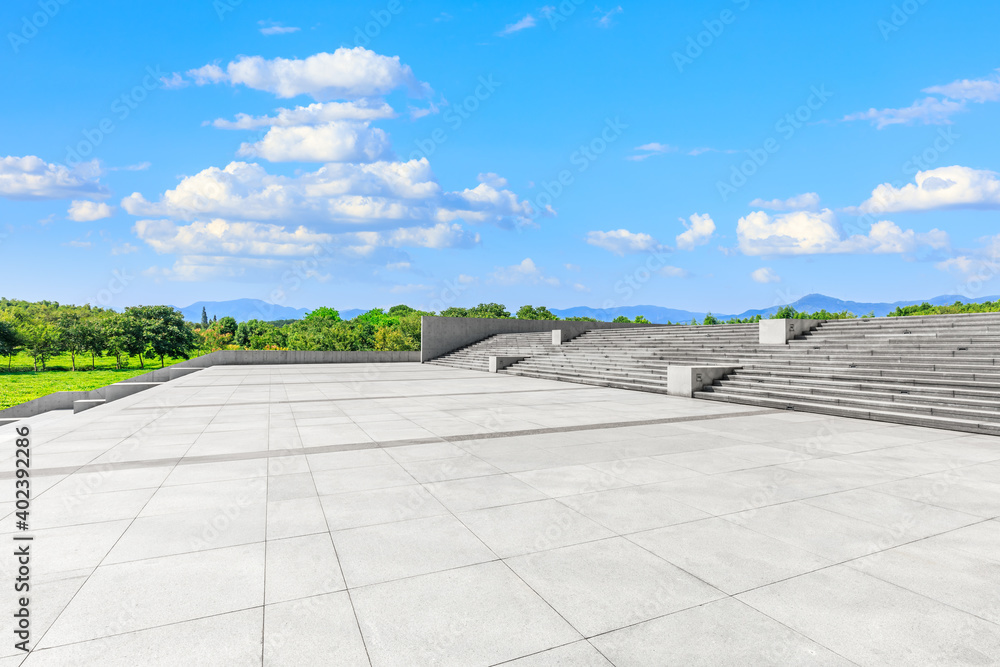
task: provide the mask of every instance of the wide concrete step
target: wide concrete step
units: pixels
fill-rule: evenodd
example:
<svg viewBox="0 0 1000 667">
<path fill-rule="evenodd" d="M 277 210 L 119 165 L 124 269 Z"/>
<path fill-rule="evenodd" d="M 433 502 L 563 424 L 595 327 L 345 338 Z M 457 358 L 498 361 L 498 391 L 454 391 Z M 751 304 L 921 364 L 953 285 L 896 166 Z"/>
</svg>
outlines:
<svg viewBox="0 0 1000 667">
<path fill-rule="evenodd" d="M 709 391 L 701 391 L 694 394 L 695 398 L 763 407 L 798 410 L 807 412 L 881 421 L 901 424 L 991 435 L 1000 435 L 1000 424 L 979 421 L 972 419 L 951 418 L 919 413 L 890 410 L 859 408 L 834 405 L 806 400 L 785 400 L 756 396 L 741 396 Z"/>
<path fill-rule="evenodd" d="M 887 396 L 858 392 L 852 395 L 807 394 L 797 391 L 792 387 L 779 390 L 770 390 L 753 387 L 749 388 L 731 385 L 713 385 L 704 389 L 709 392 L 739 396 L 754 396 L 786 401 L 804 400 L 816 403 L 862 409 L 880 409 L 966 419 L 997 423 L 1000 427 L 1000 413 L 994 410 L 945 404 L 930 404 L 919 402 L 908 401 L 906 396 Z"/>
</svg>

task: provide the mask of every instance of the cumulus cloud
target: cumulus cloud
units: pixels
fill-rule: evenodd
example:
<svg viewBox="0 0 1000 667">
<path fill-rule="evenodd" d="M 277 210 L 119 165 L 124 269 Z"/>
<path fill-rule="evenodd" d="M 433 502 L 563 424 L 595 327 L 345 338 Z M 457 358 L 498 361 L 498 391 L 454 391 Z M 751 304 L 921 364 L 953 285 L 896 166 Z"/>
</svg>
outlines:
<svg viewBox="0 0 1000 667">
<path fill-rule="evenodd" d="M 680 217 L 680 221 L 686 226 L 687 230 L 676 237 L 676 241 L 678 248 L 686 250 L 692 250 L 697 246 L 705 244 L 709 241 L 716 228 L 715 224 L 711 217 L 707 214 L 700 214 L 694 213 L 689 218 L 689 222 Z"/>
<path fill-rule="evenodd" d="M 655 238 L 648 234 L 631 232 L 625 229 L 587 232 L 586 242 L 591 245 L 602 248 L 620 256 L 631 253 L 660 250 L 664 248 Z"/>
<path fill-rule="evenodd" d="M 983 283 L 1000 276 L 1000 235 L 980 239 L 982 247 L 967 254 L 959 255 L 940 262 L 934 265 L 940 270 L 951 273 L 965 281 Z"/>
<path fill-rule="evenodd" d="M 392 155 L 388 136 L 383 130 L 369 127 L 368 123 L 338 121 L 315 126 L 272 127 L 260 141 L 253 143 L 242 143 L 236 154 L 241 157 L 259 157 L 272 162 L 299 161 L 312 162 L 373 162 Z"/>
<path fill-rule="evenodd" d="M 497 34 L 500 36 L 507 36 L 525 29 L 531 28 L 536 26 L 537 22 L 533 15 L 527 14 L 526 16 L 514 23 L 508 25 Z"/>
<path fill-rule="evenodd" d="M 105 203 L 83 200 L 73 200 L 68 210 L 67 218 L 74 221 L 81 222 L 85 222 L 94 221 L 110 217 L 113 214 L 114 208 Z"/>
<path fill-rule="evenodd" d="M 957 208 L 988 209 L 1000 208 L 1000 175 L 992 171 L 975 169 L 956 165 L 917 172 L 914 182 L 898 188 L 888 183 L 881 184 L 873 190 L 872 196 L 858 207 L 848 211 L 862 213 L 875 213 Z"/>
<path fill-rule="evenodd" d="M 498 267 L 490 276 L 492 282 L 502 285 L 515 285 L 519 284 L 544 285 L 555 287 L 560 286 L 560 282 L 556 277 L 545 276 L 530 258 L 525 258 L 521 263 L 505 267 Z"/>
<path fill-rule="evenodd" d="M 753 271 L 750 275 L 753 280 L 758 283 L 764 283 L 762 284 L 780 282 L 781 278 L 769 267 L 762 267 Z"/>
<path fill-rule="evenodd" d="M 376 162 L 368 164 L 329 163 L 315 171 L 292 176 L 272 175 L 256 163 L 233 162 L 222 169 L 212 167 L 182 180 L 175 189 L 166 191 L 157 202 L 149 202 L 138 192 L 122 200 L 122 207 L 133 216 L 167 217 L 185 220 L 212 218 L 241 221 L 300 223 L 322 223 L 351 226 L 379 224 L 413 225 L 461 220 L 478 223 L 489 222 L 504 225 L 530 219 L 531 205 L 503 187 L 503 181 L 486 175 L 478 187 L 458 192 L 444 192 L 434 178 L 427 159 L 405 162 Z"/>
<path fill-rule="evenodd" d="M 879 129 L 894 125 L 905 125 L 930 124 L 939 125 L 952 123 L 952 116 L 967 109 L 969 103 L 986 103 L 1000 100 L 1000 76 L 995 75 L 982 79 L 970 79 L 957 80 L 952 83 L 925 88 L 922 92 L 937 96 L 929 96 L 915 101 L 910 106 L 899 108 L 872 109 L 847 115 L 841 120 L 846 121 L 868 120 Z"/>
<path fill-rule="evenodd" d="M 748 205 L 752 207 L 778 211 L 801 210 L 818 210 L 820 201 L 819 195 L 814 192 L 809 192 L 793 196 L 784 200 L 779 199 L 765 200 L 759 198 L 752 200 Z"/>
<path fill-rule="evenodd" d="M 341 47 L 332 53 L 322 52 L 303 59 L 290 59 L 282 58 L 266 59 L 260 56 L 242 56 L 227 64 L 225 69 L 218 65 L 210 64 L 188 72 L 198 85 L 226 82 L 272 93 L 283 99 L 307 94 L 317 101 L 377 97 L 399 88 L 407 88 L 415 97 L 430 94 L 430 88 L 416 79 L 410 67 L 401 63 L 399 57 L 384 56 L 359 46 L 354 48 Z"/>
<path fill-rule="evenodd" d="M 949 240 L 946 233 L 936 229 L 926 233 L 918 233 L 912 230 L 904 230 L 891 221 L 880 221 L 872 225 L 868 234 L 858 234 L 843 238 L 835 215 L 829 208 L 818 212 L 808 211 L 798 211 L 772 216 L 762 211 L 753 212 L 739 219 L 737 229 L 739 248 L 744 254 L 754 256 L 854 253 L 913 253 L 923 246 L 935 249 L 947 247 Z"/>
<path fill-rule="evenodd" d="M 235 120 L 217 119 L 211 123 L 215 128 L 237 130 L 250 130 L 266 127 L 285 127 L 324 124 L 339 121 L 370 121 L 394 117 L 395 113 L 389 105 L 382 100 L 362 99 L 354 101 L 315 103 L 305 106 L 298 106 L 293 109 L 278 108 L 275 115 L 255 117 L 244 113 L 237 114 Z"/>
<path fill-rule="evenodd" d="M 0 196 L 17 200 L 40 200 L 69 199 L 77 197 L 87 197 L 106 198 L 110 193 L 107 188 L 99 183 L 101 168 L 96 160 L 80 164 L 73 170 L 63 165 L 48 163 L 36 156 L 29 155 L 23 157 L 9 156 L 0 158 Z"/>
</svg>

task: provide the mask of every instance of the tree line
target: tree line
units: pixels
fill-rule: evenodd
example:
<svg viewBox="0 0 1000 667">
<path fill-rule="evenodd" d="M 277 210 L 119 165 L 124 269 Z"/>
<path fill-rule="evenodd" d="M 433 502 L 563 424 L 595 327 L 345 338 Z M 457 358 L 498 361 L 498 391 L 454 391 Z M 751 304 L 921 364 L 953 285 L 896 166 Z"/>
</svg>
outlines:
<svg viewBox="0 0 1000 667">
<path fill-rule="evenodd" d="M 0 299 L 0 354 L 7 357 L 9 370 L 14 355 L 23 352 L 30 356 L 35 370 L 45 370 L 47 362 L 55 356 L 70 354 L 72 370 L 77 370 L 77 357 L 89 358 L 92 368 L 96 367 L 96 357 L 115 357 L 116 368 L 122 368 L 131 358 L 137 358 L 142 369 L 145 359 L 159 359 L 162 368 L 166 356 L 187 358 L 197 342 L 193 330 L 185 322 L 180 312 L 168 306 L 135 306 L 126 308 L 123 312 L 85 306 L 64 305 L 51 301 L 31 302 L 16 300 Z"/>
</svg>

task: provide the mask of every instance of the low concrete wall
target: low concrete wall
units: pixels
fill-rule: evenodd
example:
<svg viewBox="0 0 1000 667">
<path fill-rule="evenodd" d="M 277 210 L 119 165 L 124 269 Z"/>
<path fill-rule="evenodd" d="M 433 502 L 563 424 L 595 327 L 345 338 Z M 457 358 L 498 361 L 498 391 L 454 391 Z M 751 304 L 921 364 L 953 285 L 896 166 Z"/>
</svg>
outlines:
<svg viewBox="0 0 1000 667">
<path fill-rule="evenodd" d="M 814 330 L 820 322 L 819 320 L 805 319 L 772 319 L 770 320 L 760 320 L 759 325 L 759 343 L 763 345 L 782 345 L 808 331 Z"/>
<path fill-rule="evenodd" d="M 604 322 L 505 319 L 433 317 L 423 316 L 421 326 L 421 344 L 420 361 L 426 362 L 494 335 L 504 333 L 524 333 L 560 330 L 563 335 L 562 341 L 569 340 L 589 330 L 598 329 L 621 328 L 654 327 L 668 325 L 650 324 L 646 325 Z"/>
<path fill-rule="evenodd" d="M 701 390 L 705 386 L 710 385 L 716 380 L 734 371 L 736 367 L 728 366 L 679 366 L 669 365 L 667 371 L 667 387 L 669 395 L 692 398 L 694 392 Z"/>
</svg>

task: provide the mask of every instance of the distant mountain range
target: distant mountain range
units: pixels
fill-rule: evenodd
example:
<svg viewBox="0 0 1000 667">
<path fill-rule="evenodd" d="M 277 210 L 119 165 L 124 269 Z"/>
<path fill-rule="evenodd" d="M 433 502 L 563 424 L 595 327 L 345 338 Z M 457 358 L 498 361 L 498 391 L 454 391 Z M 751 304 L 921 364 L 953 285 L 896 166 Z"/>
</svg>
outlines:
<svg viewBox="0 0 1000 667">
<path fill-rule="evenodd" d="M 303 318 L 310 309 L 299 309 L 271 304 L 257 299 L 240 299 L 228 301 L 208 301 L 195 303 L 183 308 L 178 308 L 189 322 L 200 322 L 202 307 L 206 309 L 209 319 L 230 316 L 239 321 L 254 319 L 267 321 L 297 319 Z M 847 301 L 819 294 L 810 294 L 790 304 L 798 311 L 813 312 L 825 309 L 830 312 L 850 311 L 859 316 L 874 312 L 875 316 L 884 316 L 901 306 L 919 304 L 926 301 L 934 305 L 947 305 L 959 301 L 967 303 L 979 303 L 998 300 L 1000 296 L 992 296 L 970 299 L 956 295 L 943 295 L 932 298 L 902 301 L 890 303 L 880 302 L 872 303 Z M 564 309 L 550 309 L 560 317 L 591 317 L 601 320 L 610 320 L 622 315 L 632 319 L 641 314 L 653 323 L 688 322 L 694 318 L 701 320 L 707 313 L 647 305 L 599 309 L 583 306 Z M 766 317 L 780 309 L 781 304 L 767 308 L 748 310 L 738 314 L 712 313 L 720 319 L 727 319 L 734 316 L 744 318 L 759 314 Z M 340 310 L 342 319 L 351 319 L 366 311 L 359 309 Z"/>
</svg>

